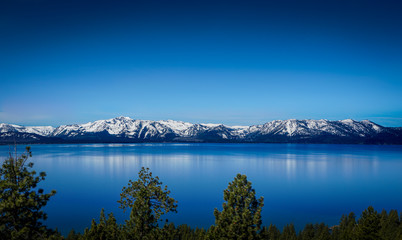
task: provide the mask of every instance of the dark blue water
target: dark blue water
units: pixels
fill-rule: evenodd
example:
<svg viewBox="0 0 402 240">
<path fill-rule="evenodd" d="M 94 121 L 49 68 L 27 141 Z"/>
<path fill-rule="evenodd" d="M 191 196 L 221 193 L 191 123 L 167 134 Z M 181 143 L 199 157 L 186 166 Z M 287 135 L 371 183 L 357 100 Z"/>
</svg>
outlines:
<svg viewBox="0 0 402 240">
<path fill-rule="evenodd" d="M 35 170 L 47 172 L 48 177 L 41 185 L 47 192 L 54 188 L 58 192 L 51 200 L 46 208 L 48 215 L 47 225 L 66 233 L 73 228 L 79 232 L 90 225 L 92 217 L 98 219 L 101 208 L 105 208 L 106 213 L 113 212 L 121 223 L 130 213 L 123 213 L 116 201 L 120 199 L 119 195 L 123 186 L 127 185 L 129 179 L 135 179 L 142 166 L 148 167 L 168 186 L 179 205 L 177 214 L 169 215 L 169 220 L 177 224 L 187 223 L 194 227 L 208 227 L 214 223 L 213 209 L 221 207 L 223 200 L 223 191 L 238 173 L 246 174 L 256 190 L 257 196 L 264 196 L 263 219 L 264 226 L 272 223 L 282 228 L 286 223 L 293 222 L 299 229 L 309 222 L 324 222 L 330 225 L 337 224 L 342 214 L 353 211 L 358 214 L 371 204 L 378 210 L 396 209 L 402 212 L 402 146 L 344 145 L 282 144 L 94 144 L 82 145 L 32 145 L 32 151 Z M 0 155 L 5 160 L 9 150 L 9 146 L 0 146 Z M 23 145 L 18 150 L 23 151 Z"/>
</svg>

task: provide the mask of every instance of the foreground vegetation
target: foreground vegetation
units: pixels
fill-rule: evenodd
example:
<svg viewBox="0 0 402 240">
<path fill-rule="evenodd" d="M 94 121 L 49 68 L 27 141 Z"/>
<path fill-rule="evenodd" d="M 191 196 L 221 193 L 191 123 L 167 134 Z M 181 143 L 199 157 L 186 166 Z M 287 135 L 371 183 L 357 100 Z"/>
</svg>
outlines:
<svg viewBox="0 0 402 240">
<path fill-rule="evenodd" d="M 262 226 L 261 212 L 265 202 L 262 197 L 257 199 L 255 191 L 245 175 L 238 174 L 224 191 L 224 202 L 221 211 L 214 209 L 215 224 L 207 229 L 191 228 L 187 225 L 176 226 L 163 217 L 167 212 L 176 212 L 178 206 L 176 200 L 170 197 L 170 192 L 166 186 L 146 168 L 142 168 L 136 181 L 129 181 L 128 185 L 122 189 L 121 198 L 118 202 L 123 211 L 130 210 L 130 218 L 123 224 L 118 224 L 112 212 L 106 216 L 102 208 L 98 221 L 92 220 L 91 227 L 86 229 L 83 234 L 77 233 L 72 230 L 67 237 L 63 236 L 56 230 L 52 230 L 43 225 L 42 221 L 47 217 L 42 209 L 56 192 L 46 193 L 36 186 L 47 177 L 44 171 L 38 174 L 32 169 L 34 164 L 28 162 L 31 152 L 29 146 L 21 156 L 14 155 L 5 160 L 0 169 L 0 239 L 98 239 L 102 240 L 113 239 L 166 239 L 170 240 L 181 239 L 274 239 L 282 240 L 333 239 L 382 239 L 387 240 L 402 239 L 402 213 L 399 217 L 397 210 L 377 212 L 371 206 L 362 212 L 358 220 L 354 213 L 342 216 L 339 225 L 330 227 L 323 223 L 319 224 L 307 224 L 300 232 L 296 232 L 293 224 L 286 225 L 281 231 L 274 225 Z"/>
</svg>

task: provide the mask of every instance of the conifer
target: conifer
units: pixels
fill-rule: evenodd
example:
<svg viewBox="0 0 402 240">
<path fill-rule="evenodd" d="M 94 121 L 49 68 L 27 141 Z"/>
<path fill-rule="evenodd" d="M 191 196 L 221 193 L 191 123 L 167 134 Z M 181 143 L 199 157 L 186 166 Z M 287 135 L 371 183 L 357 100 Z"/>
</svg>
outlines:
<svg viewBox="0 0 402 240">
<path fill-rule="evenodd" d="M 381 227 L 380 224 L 380 217 L 378 213 L 374 209 L 371 205 L 365 210 L 363 211 L 357 225 L 356 231 L 356 238 L 359 240 L 376 240 L 380 238 L 379 233 Z"/>
<path fill-rule="evenodd" d="M 124 210 L 131 209 L 129 220 L 126 221 L 125 229 L 126 237 L 132 239 L 157 239 L 161 234 L 158 224 L 163 221 L 162 216 L 169 212 L 177 212 L 177 201 L 170 197 L 170 192 L 166 186 L 162 189 L 162 183 L 157 176 L 153 177 L 149 169 L 142 167 L 141 171 L 138 173 L 139 177 L 137 181 L 130 180 L 128 186 L 123 188 L 121 194 L 120 207 Z"/>
<path fill-rule="evenodd" d="M 287 224 L 283 229 L 282 233 L 280 237 L 280 240 L 296 240 L 297 238 L 297 236 L 295 228 L 293 223 L 289 224 Z"/>
<path fill-rule="evenodd" d="M 391 210 L 387 215 L 387 211 L 383 210 L 380 215 L 380 225 L 381 227 L 379 233 L 381 239 L 398 239 L 398 229 L 400 224 L 398 214 L 399 213 L 395 210 Z"/>
<path fill-rule="evenodd" d="M 248 181 L 246 175 L 237 174 L 235 178 L 224 192 L 224 198 L 223 209 L 220 213 L 216 208 L 214 212 L 215 218 L 215 228 L 213 233 L 215 239 L 255 239 L 260 231 L 262 222 L 261 217 L 261 213 L 263 205 L 263 197 L 256 200 L 255 191 L 252 187 L 251 182 Z"/>
<path fill-rule="evenodd" d="M 335 239 L 355 239 L 356 218 L 355 214 L 352 211 L 348 216 L 344 215 L 342 215 L 340 223 L 338 227 L 336 227 L 336 235 L 334 234 L 337 238 Z"/>
<path fill-rule="evenodd" d="M 22 155 L 18 156 L 15 149 L 15 155 L 10 154 L 9 158 L 4 161 L 0 169 L 0 235 L 5 239 L 41 239 L 46 238 L 55 233 L 44 226 L 41 221 L 46 220 L 48 215 L 42 209 L 56 192 L 53 190 L 49 193 L 44 193 L 44 189 L 37 188 L 39 183 L 45 179 L 47 173 L 41 172 L 38 174 L 32 169 L 34 164 L 27 161 L 32 155 L 30 147 L 26 147 L 25 151 Z"/>
</svg>

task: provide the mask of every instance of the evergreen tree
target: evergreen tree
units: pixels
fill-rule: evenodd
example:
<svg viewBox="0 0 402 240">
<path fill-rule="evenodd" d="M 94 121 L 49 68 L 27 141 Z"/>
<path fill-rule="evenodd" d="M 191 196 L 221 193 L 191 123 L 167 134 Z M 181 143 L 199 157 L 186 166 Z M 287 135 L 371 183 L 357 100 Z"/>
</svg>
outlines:
<svg viewBox="0 0 402 240">
<path fill-rule="evenodd" d="M 112 213 L 109 214 L 107 219 L 105 216 L 104 209 L 102 209 L 100 215 L 99 219 L 99 223 L 98 225 L 94 219 L 93 219 L 91 223 L 91 227 L 89 229 L 85 229 L 85 231 L 83 235 L 83 239 L 96 240 L 106 240 L 123 239 L 120 228 L 117 224 L 115 219 Z"/>
<path fill-rule="evenodd" d="M 261 229 L 260 233 L 259 234 L 259 239 L 269 239 L 268 232 L 268 228 L 265 226 L 264 225 Z"/>
<path fill-rule="evenodd" d="M 110 213 L 105 223 L 106 240 L 107 239 L 123 239 L 121 231 L 121 227 L 118 225 L 113 213 Z"/>
<path fill-rule="evenodd" d="M 260 239 L 269 240 L 279 240 L 281 234 L 279 230 L 275 225 L 271 224 L 270 225 L 268 228 L 265 225 L 261 230 L 261 231 L 259 235 Z"/>
<path fill-rule="evenodd" d="M 322 223 L 318 224 L 315 224 L 314 227 L 314 237 L 311 239 L 318 240 L 326 240 L 331 238 L 330 230 L 328 226 L 326 224 Z"/>
<path fill-rule="evenodd" d="M 166 186 L 162 189 L 162 183 L 157 176 L 153 177 L 149 169 L 143 167 L 139 173 L 139 179 L 134 182 L 130 180 L 128 186 L 122 189 L 120 204 L 121 204 L 120 208 L 124 210 L 131 208 L 130 218 L 126 223 L 125 228 L 126 237 L 132 239 L 157 239 L 160 234 L 161 234 L 158 227 L 158 222 L 162 221 L 161 216 L 169 212 L 177 212 L 177 201 L 169 196 L 170 192 Z"/>
<path fill-rule="evenodd" d="M 75 232 L 73 228 L 69 233 L 66 239 L 69 240 L 77 240 L 81 239 L 81 235 L 80 234 Z"/>
<path fill-rule="evenodd" d="M 102 240 L 106 240 L 106 219 L 103 207 L 101 210 L 99 221 L 99 225 L 97 227 L 97 239 Z"/>
<path fill-rule="evenodd" d="M 42 239 L 51 240 L 59 240 L 64 239 L 60 232 L 56 229 L 58 228 L 56 228 L 55 232 L 47 237 L 48 238 L 44 238 Z"/>
<path fill-rule="evenodd" d="M 291 224 L 287 224 L 283 229 L 282 233 L 280 237 L 280 240 L 295 240 L 297 239 L 297 235 L 293 223 Z"/>
<path fill-rule="evenodd" d="M 308 223 L 310 224 L 306 224 L 306 225 L 302 231 L 301 231 L 300 235 L 300 239 L 303 240 L 310 240 L 314 239 L 315 233 L 315 229 L 313 225 L 314 224 Z"/>
<path fill-rule="evenodd" d="M 213 233 L 215 239 L 255 239 L 261 228 L 261 212 L 263 205 L 263 198 L 256 200 L 255 191 L 245 175 L 238 174 L 235 178 L 224 192 L 224 200 L 222 213 L 215 209 L 214 213 L 215 217 L 215 228 Z"/>
<path fill-rule="evenodd" d="M 195 236 L 194 232 L 188 225 L 184 224 L 182 225 L 180 225 L 177 229 L 177 239 L 195 240 L 196 239 Z"/>
<path fill-rule="evenodd" d="M 214 236 L 215 234 L 216 236 L 215 232 L 215 228 L 216 229 L 214 225 L 210 226 L 206 231 L 206 239 L 211 240 L 215 239 Z"/>
<path fill-rule="evenodd" d="M 42 209 L 56 192 L 53 190 L 49 193 L 44 193 L 43 189 L 37 188 L 38 184 L 45 179 L 47 173 L 41 172 L 38 174 L 32 169 L 34 164 L 27 161 L 32 155 L 30 147 L 26 147 L 26 152 L 18 157 L 16 152 L 14 157 L 10 152 L 10 157 L 4 161 L 0 169 L 0 235 L 5 239 L 42 239 L 48 237 L 54 233 L 41 224 L 41 220 L 46 220 L 47 216 Z"/>
<path fill-rule="evenodd" d="M 176 239 L 176 229 L 174 223 L 168 223 L 170 224 L 165 224 L 162 230 L 162 237 L 160 238 L 167 240 L 172 240 Z"/>
<path fill-rule="evenodd" d="M 398 231 L 397 238 L 398 239 L 402 240 L 402 213 L 401 211 L 399 222 L 399 227 Z"/>
<path fill-rule="evenodd" d="M 87 240 L 95 240 L 99 238 L 100 236 L 98 235 L 100 235 L 98 231 L 98 227 L 96 223 L 95 219 L 92 219 L 91 223 L 91 227 L 86 229 L 85 229 L 84 233 L 83 238 Z"/>
<path fill-rule="evenodd" d="M 383 210 L 380 215 L 380 225 L 381 227 L 379 233 L 380 237 L 385 240 L 392 239 L 398 239 L 398 233 L 399 229 L 398 229 L 400 224 L 399 219 L 398 212 L 395 210 L 391 210 L 389 214 L 384 210 Z"/>
<path fill-rule="evenodd" d="M 356 230 L 356 238 L 360 240 L 375 240 L 379 239 L 379 232 L 381 227 L 380 224 L 380 217 L 378 213 L 374 209 L 371 205 L 365 210 L 363 211 L 358 223 Z"/>
<path fill-rule="evenodd" d="M 402 211 L 400 214 L 399 225 L 399 229 L 397 237 L 397 239 L 401 239 L 402 240 Z"/>
<path fill-rule="evenodd" d="M 344 215 L 342 215 L 341 220 L 339 226 L 334 227 L 333 232 L 333 239 L 337 239 L 341 240 L 346 239 L 355 239 L 356 218 L 356 216 L 355 215 L 352 211 L 348 216 Z"/>
<path fill-rule="evenodd" d="M 202 240 L 206 239 L 207 234 L 206 233 L 205 229 L 201 228 L 196 228 L 194 233 L 195 235 L 195 239 Z"/>
<path fill-rule="evenodd" d="M 270 225 L 268 229 L 268 233 L 269 239 L 273 240 L 277 240 L 280 239 L 280 234 L 281 236 L 280 230 L 274 225 L 270 224 Z"/>
</svg>

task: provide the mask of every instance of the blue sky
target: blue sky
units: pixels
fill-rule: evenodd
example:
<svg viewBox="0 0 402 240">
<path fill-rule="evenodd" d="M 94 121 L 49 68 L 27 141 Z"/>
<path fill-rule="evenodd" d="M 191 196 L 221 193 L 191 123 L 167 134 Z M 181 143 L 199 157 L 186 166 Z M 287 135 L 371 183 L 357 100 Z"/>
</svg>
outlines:
<svg viewBox="0 0 402 240">
<path fill-rule="evenodd" d="M 169 119 L 196 122 L 224 123 L 231 125 L 251 125 L 278 119 L 325 119 L 336 120 L 350 118 L 358 120 L 368 119 L 386 126 L 402 126 L 402 13 L 402 3 L 398 1 L 177 1 L 101 1 L 6 0 L 0 2 L 0 78 L 1 84 L 0 105 L 0 122 L 28 125 L 54 125 L 80 123 L 119 116 L 154 120 Z"/>
</svg>

